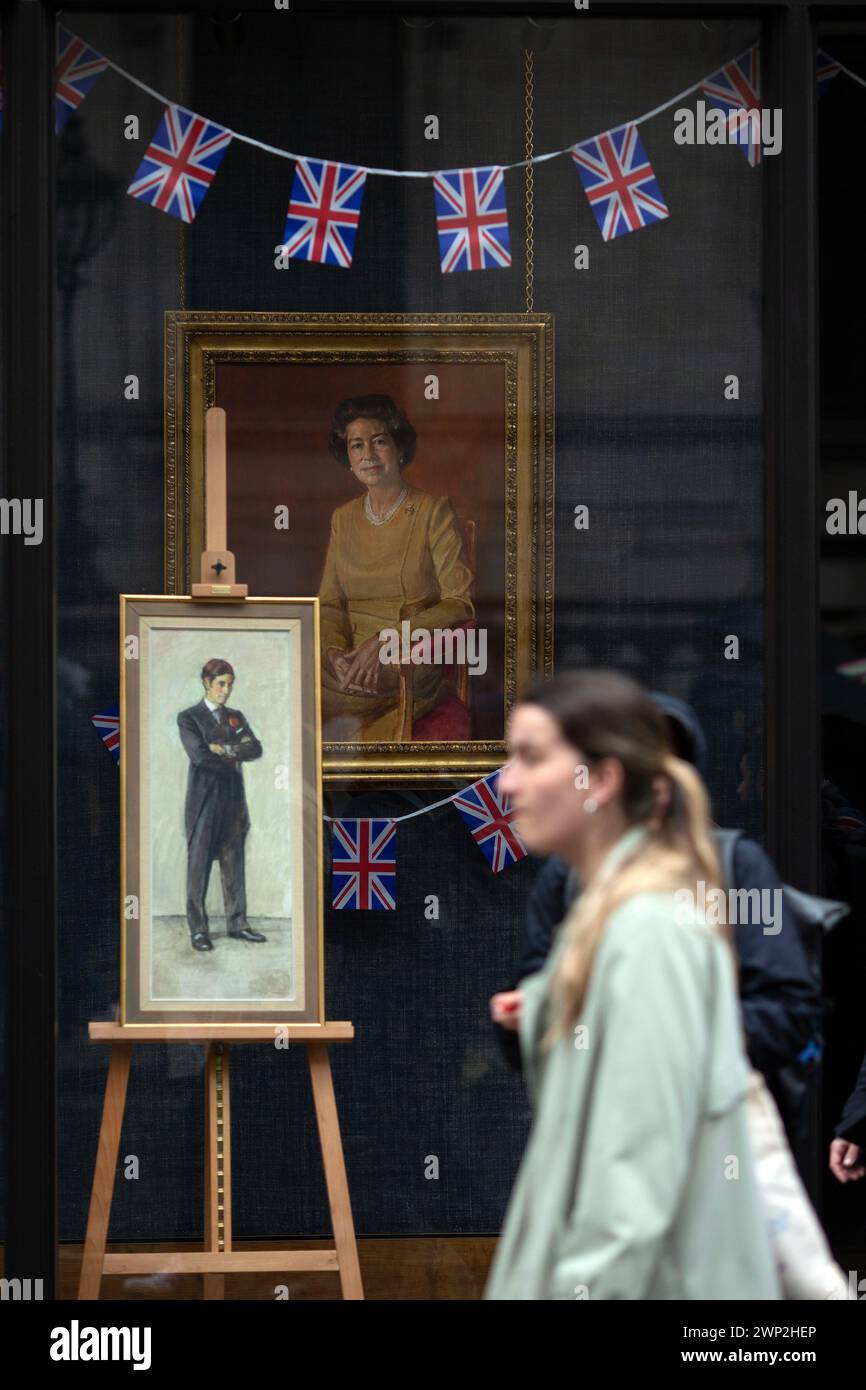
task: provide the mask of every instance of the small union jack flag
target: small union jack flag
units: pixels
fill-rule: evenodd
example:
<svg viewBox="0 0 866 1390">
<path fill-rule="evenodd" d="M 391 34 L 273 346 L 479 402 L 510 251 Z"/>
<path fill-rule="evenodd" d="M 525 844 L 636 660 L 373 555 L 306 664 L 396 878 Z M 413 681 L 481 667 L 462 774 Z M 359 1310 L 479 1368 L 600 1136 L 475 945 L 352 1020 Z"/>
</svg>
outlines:
<svg viewBox="0 0 866 1390">
<path fill-rule="evenodd" d="M 510 807 L 510 798 L 498 790 L 499 770 L 476 782 L 453 798 L 453 802 L 493 871 L 497 873 L 526 856 L 527 850 L 512 822 L 514 814 Z"/>
<path fill-rule="evenodd" d="M 503 172 L 500 167 L 443 171 L 436 174 L 433 181 L 442 272 L 508 267 L 512 264 Z"/>
<path fill-rule="evenodd" d="M 756 44 L 746 55 L 727 64 L 708 78 L 702 85 L 702 90 L 710 100 L 710 105 L 728 112 L 728 126 L 736 129 L 737 139 L 747 156 L 751 167 L 756 167 L 761 161 L 761 131 L 760 126 L 761 96 L 759 48 Z M 744 110 L 758 113 L 755 118 L 744 121 L 741 114 Z"/>
<path fill-rule="evenodd" d="M 91 721 L 118 766 L 120 759 L 119 705 L 115 703 L 105 710 L 92 716 Z"/>
<path fill-rule="evenodd" d="M 816 60 L 818 91 L 819 98 L 826 89 L 841 70 L 841 64 L 823 50 L 818 50 Z"/>
<path fill-rule="evenodd" d="M 283 236 L 283 244 L 289 257 L 347 268 L 351 266 L 366 178 L 366 169 L 329 161 L 299 158 L 296 164 Z"/>
<path fill-rule="evenodd" d="M 128 194 L 188 223 L 193 221 L 204 197 L 219 168 L 232 136 L 230 131 L 174 104 L 168 104 L 158 128 L 128 189 Z"/>
<path fill-rule="evenodd" d="M 108 60 L 65 28 L 58 26 L 57 43 L 57 58 L 55 70 L 55 131 L 60 133 L 71 115 L 78 108 L 108 64 Z"/>
<path fill-rule="evenodd" d="M 393 820 L 379 819 L 355 819 L 333 821 L 332 906 L 337 909 L 396 910 L 396 825 Z"/>
<path fill-rule="evenodd" d="M 669 217 L 669 212 L 634 123 L 573 146 L 570 153 L 576 165 L 585 191 L 605 241 Z"/>
</svg>

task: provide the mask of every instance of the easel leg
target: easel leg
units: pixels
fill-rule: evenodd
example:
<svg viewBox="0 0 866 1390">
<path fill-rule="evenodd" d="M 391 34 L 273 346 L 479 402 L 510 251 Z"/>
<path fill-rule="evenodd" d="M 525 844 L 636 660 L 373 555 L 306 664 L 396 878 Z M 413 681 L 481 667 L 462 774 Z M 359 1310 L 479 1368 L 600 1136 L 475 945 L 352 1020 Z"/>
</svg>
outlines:
<svg viewBox="0 0 866 1390">
<path fill-rule="evenodd" d="M 358 1300 L 364 1298 L 335 1098 L 327 1044 L 320 1042 L 306 1044 L 331 1217 L 344 1300 Z"/>
<path fill-rule="evenodd" d="M 116 1172 L 117 1161 L 132 1053 L 131 1044 L 112 1044 L 98 1144 L 97 1156 L 90 1202 L 78 1294 L 79 1300 L 98 1300 L 99 1296 Z"/>
<path fill-rule="evenodd" d="M 204 1249 L 222 1253 L 231 1250 L 231 1141 L 229 1064 L 228 1047 L 223 1043 L 208 1044 L 205 1071 L 205 1198 Z M 225 1280 L 222 1274 L 205 1274 L 203 1278 L 203 1296 L 205 1300 L 224 1300 Z"/>
</svg>

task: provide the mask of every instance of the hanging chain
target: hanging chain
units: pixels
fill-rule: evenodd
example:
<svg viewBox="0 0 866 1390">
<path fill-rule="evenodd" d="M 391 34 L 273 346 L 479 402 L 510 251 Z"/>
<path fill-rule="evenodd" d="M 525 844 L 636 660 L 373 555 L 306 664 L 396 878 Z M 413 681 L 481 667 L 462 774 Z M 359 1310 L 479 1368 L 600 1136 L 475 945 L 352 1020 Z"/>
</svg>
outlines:
<svg viewBox="0 0 866 1390">
<path fill-rule="evenodd" d="M 526 274 L 525 290 L 526 298 L 526 313 L 532 313 L 534 305 L 534 165 L 530 162 L 526 164 L 525 193 L 526 233 L 525 240 Z M 525 158 L 531 162 L 534 154 L 534 55 L 531 49 L 525 49 L 525 81 L 524 85 L 525 111 Z"/>
<path fill-rule="evenodd" d="M 186 307 L 186 234 L 184 221 L 178 217 L 177 263 L 179 308 L 183 311 Z M 186 16 L 179 13 L 176 17 L 176 43 L 178 100 L 183 101 L 185 86 L 185 32 Z"/>
</svg>

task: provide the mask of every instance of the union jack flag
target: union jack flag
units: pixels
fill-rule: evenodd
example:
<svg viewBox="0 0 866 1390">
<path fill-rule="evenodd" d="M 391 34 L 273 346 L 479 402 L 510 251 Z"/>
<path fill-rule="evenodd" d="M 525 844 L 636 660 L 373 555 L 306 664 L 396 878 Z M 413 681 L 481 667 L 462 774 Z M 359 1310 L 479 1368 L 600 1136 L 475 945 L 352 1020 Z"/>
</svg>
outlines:
<svg viewBox="0 0 866 1390">
<path fill-rule="evenodd" d="M 605 241 L 609 241 L 620 235 L 668 218 L 670 214 L 634 123 L 630 123 L 618 130 L 608 132 L 572 147 L 571 154 L 576 165 L 585 191 Z"/>
<path fill-rule="evenodd" d="M 498 790 L 499 770 L 465 789 L 453 798 L 453 802 L 493 871 L 497 873 L 526 856 L 527 850 L 515 827 L 511 823 L 515 814 L 510 807 L 510 798 Z"/>
<path fill-rule="evenodd" d="M 347 268 L 351 266 L 366 178 L 366 170 L 360 167 L 322 160 L 299 158 L 296 164 L 283 236 L 284 247 L 290 257 Z"/>
<path fill-rule="evenodd" d="M 816 58 L 818 92 L 819 98 L 841 70 L 841 65 L 823 50 L 818 50 Z"/>
<path fill-rule="evenodd" d="M 188 223 L 192 222 L 219 168 L 232 136 L 230 131 L 174 104 L 168 104 L 157 130 L 127 191 L 129 195 L 145 202 Z"/>
<path fill-rule="evenodd" d="M 761 96 L 759 48 L 756 44 L 746 55 L 727 64 L 708 78 L 702 85 L 702 91 L 708 96 L 713 107 L 725 110 L 728 114 L 728 125 L 736 129 L 737 139 L 747 156 L 751 167 L 756 167 L 761 161 L 761 133 L 760 126 Z M 744 121 L 738 113 L 752 109 L 759 114 L 757 118 Z"/>
<path fill-rule="evenodd" d="M 119 766 L 120 756 L 119 713 L 119 705 L 115 703 L 105 710 L 92 716 L 91 721 L 114 760 Z"/>
<path fill-rule="evenodd" d="M 55 131 L 60 133 L 71 115 L 78 108 L 108 64 L 108 60 L 65 28 L 58 26 L 57 45 L 57 57 L 55 71 Z"/>
<path fill-rule="evenodd" d="M 508 267 L 512 264 L 503 172 L 500 167 L 443 171 L 434 175 L 433 181 L 442 272 Z"/>
<path fill-rule="evenodd" d="M 337 909 L 396 910 L 396 822 L 384 819 L 355 819 L 333 821 L 332 906 Z"/>
</svg>

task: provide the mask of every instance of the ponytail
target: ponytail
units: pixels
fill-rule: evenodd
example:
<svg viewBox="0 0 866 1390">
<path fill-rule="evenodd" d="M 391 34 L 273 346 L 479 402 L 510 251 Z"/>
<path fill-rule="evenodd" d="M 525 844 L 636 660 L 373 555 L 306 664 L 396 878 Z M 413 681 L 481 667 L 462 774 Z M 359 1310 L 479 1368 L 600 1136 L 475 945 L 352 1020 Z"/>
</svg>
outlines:
<svg viewBox="0 0 866 1390">
<path fill-rule="evenodd" d="M 598 874 L 578 900 L 565 925 L 566 943 L 552 986 L 553 1022 L 541 1042 L 546 1049 L 572 1028 L 581 1013 L 596 953 L 611 914 L 625 901 L 638 893 L 696 891 L 698 881 L 704 881 L 707 893 L 721 886 L 721 869 L 711 830 L 708 797 L 700 777 L 690 764 L 668 752 L 652 777 L 652 805 L 649 815 L 632 823 L 644 825 L 647 833 L 635 850 L 608 875 Z M 714 925 L 714 929 L 731 945 L 728 928 Z"/>
<path fill-rule="evenodd" d="M 701 878 L 709 885 L 718 886 L 721 882 L 721 869 L 718 855 L 712 834 L 709 801 L 703 782 L 691 764 L 669 753 L 663 760 L 662 776 L 668 779 L 671 789 L 671 795 L 659 816 L 658 833 L 662 840 L 690 854 Z"/>
</svg>

